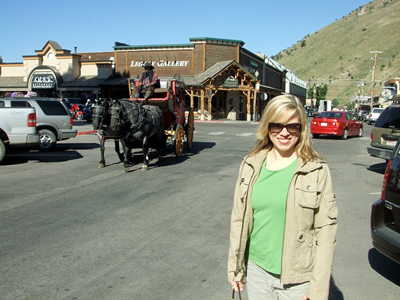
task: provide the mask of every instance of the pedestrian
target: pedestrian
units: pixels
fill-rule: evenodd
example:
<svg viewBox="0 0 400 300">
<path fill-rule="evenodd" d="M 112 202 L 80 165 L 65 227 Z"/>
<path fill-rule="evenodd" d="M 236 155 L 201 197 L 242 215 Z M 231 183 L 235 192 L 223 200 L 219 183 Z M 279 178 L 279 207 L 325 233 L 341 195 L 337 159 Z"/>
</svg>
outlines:
<svg viewBox="0 0 400 300">
<path fill-rule="evenodd" d="M 256 145 L 242 161 L 235 189 L 233 210 L 231 216 L 230 245 L 228 263 L 228 279 L 235 291 L 243 291 L 246 285 L 249 300 L 269 299 L 302 300 L 328 300 L 331 270 L 336 242 L 337 218 L 338 212 L 329 169 L 327 164 L 313 148 L 306 116 L 302 105 L 298 98 L 290 95 L 281 95 L 272 99 L 265 108 L 256 133 Z"/>
<path fill-rule="evenodd" d="M 135 98 L 139 98 L 141 90 L 145 92 L 144 99 L 145 100 L 146 100 L 154 95 L 154 89 L 158 82 L 158 77 L 155 71 L 154 70 L 154 66 L 150 63 L 148 62 L 144 64 L 144 66 L 145 72 L 143 72 L 138 81 L 138 86 L 134 86 L 134 96 Z"/>
</svg>

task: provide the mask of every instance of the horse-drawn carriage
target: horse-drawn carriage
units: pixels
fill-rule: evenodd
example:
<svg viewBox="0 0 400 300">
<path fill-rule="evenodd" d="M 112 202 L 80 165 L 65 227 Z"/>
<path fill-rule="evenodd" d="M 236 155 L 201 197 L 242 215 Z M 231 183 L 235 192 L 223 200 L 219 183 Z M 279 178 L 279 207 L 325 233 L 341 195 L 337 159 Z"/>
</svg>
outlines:
<svg viewBox="0 0 400 300">
<path fill-rule="evenodd" d="M 187 118 L 184 98 L 185 96 L 185 86 L 183 81 L 173 78 L 160 78 L 159 85 L 154 91 L 154 95 L 150 98 L 146 100 L 140 96 L 137 98 L 133 98 L 133 89 L 137 81 L 129 79 L 130 99 L 113 100 L 112 103 L 105 101 L 102 105 L 98 105 L 93 108 L 93 125 L 99 138 L 101 149 L 101 159 L 99 163 L 99 167 L 104 167 L 105 163 L 104 154 L 104 142 L 108 139 L 114 139 L 115 143 L 115 148 L 121 160 L 124 158 L 124 171 L 129 170 L 130 149 L 142 147 L 143 151 L 144 159 L 142 170 L 147 170 L 149 160 L 148 153 L 148 149 L 152 148 L 156 149 L 161 159 L 163 149 L 167 149 L 167 143 L 172 144 L 174 148 L 174 152 L 177 157 L 181 156 L 184 146 L 184 137 L 186 136 L 188 151 L 192 147 L 194 131 L 194 114 L 192 108 L 188 109 Z M 119 141 L 121 141 L 124 149 L 124 155 L 119 153 Z"/>
<path fill-rule="evenodd" d="M 162 111 L 165 134 L 172 143 L 174 147 L 175 155 L 178 157 L 182 155 L 184 143 L 184 137 L 186 134 L 187 146 L 188 150 L 192 148 L 194 129 L 194 113 L 191 107 L 188 110 L 187 123 L 185 116 L 186 107 L 184 99 L 185 99 L 185 86 L 184 82 L 178 79 L 165 77 L 158 80 L 158 86 L 154 91 L 154 95 L 142 104 L 153 105 L 159 107 Z M 137 98 L 134 97 L 134 87 L 138 85 L 138 81 L 134 79 L 128 79 L 130 91 L 130 100 L 138 102 L 141 102 L 145 99 L 141 97 Z"/>
</svg>

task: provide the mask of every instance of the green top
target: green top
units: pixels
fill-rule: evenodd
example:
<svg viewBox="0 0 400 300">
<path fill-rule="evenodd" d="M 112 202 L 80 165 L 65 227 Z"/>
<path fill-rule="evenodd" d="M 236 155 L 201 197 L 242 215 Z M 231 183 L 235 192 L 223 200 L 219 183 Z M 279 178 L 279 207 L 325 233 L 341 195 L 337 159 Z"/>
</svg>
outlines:
<svg viewBox="0 0 400 300">
<path fill-rule="evenodd" d="M 275 274 L 281 274 L 281 268 L 285 221 L 286 207 L 286 200 L 290 183 L 293 176 L 298 158 L 288 166 L 282 169 L 273 171 L 266 168 L 266 159 L 263 163 L 260 174 L 254 185 L 251 200 L 253 210 L 254 226 L 250 238 L 249 255 L 249 259 L 268 272 Z"/>
</svg>

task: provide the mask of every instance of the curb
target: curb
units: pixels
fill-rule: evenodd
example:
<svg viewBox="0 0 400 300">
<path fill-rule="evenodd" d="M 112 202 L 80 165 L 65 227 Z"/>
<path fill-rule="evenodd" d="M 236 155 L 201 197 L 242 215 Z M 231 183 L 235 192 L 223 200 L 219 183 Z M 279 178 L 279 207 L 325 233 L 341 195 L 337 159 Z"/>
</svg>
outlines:
<svg viewBox="0 0 400 300">
<path fill-rule="evenodd" d="M 97 132 L 94 130 L 91 131 L 83 131 L 79 132 L 78 130 L 77 135 L 78 136 L 79 135 L 94 134 Z"/>
</svg>

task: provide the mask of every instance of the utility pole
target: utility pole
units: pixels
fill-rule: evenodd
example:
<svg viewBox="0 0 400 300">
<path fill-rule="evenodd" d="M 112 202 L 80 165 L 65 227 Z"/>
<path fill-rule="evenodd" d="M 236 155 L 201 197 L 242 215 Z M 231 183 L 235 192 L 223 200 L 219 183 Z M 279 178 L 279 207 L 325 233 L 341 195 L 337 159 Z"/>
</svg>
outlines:
<svg viewBox="0 0 400 300">
<path fill-rule="evenodd" d="M 370 51 L 370 53 L 374 53 L 374 62 L 372 79 L 371 97 L 371 111 L 372 113 L 374 102 L 374 94 L 375 78 L 375 74 L 377 59 L 377 54 L 380 53 L 384 53 L 381 51 Z"/>
</svg>

